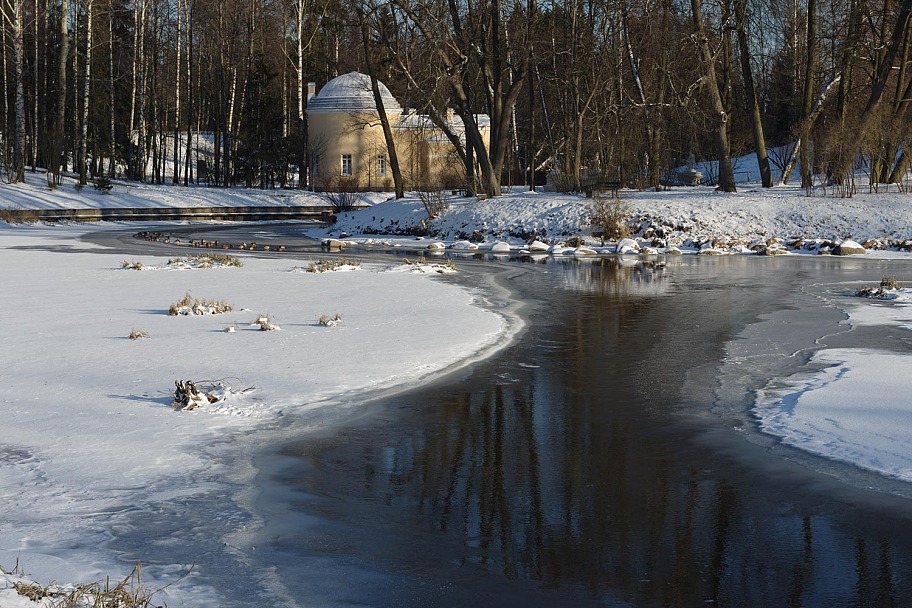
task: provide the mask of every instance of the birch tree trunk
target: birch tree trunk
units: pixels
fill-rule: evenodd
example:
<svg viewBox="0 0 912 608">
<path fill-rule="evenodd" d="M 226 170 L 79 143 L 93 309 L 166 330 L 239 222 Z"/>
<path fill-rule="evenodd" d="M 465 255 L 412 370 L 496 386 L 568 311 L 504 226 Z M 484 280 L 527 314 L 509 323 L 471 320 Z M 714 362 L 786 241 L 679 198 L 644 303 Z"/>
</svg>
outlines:
<svg viewBox="0 0 912 608">
<path fill-rule="evenodd" d="M 296 66 L 298 107 L 297 112 L 298 135 L 301 139 L 301 144 L 299 167 L 299 189 L 305 189 L 308 183 L 308 169 L 310 165 L 305 111 L 306 99 L 308 92 L 304 77 L 304 40 L 305 0 L 298 0 L 296 4 L 297 58 Z"/>
<path fill-rule="evenodd" d="M 182 45 L 181 38 L 181 26 L 182 4 L 181 0 L 177 0 L 176 13 L 176 38 L 175 51 L 176 55 L 175 68 L 175 101 L 173 134 L 174 138 L 173 147 L 173 170 L 172 183 L 177 185 L 180 181 L 180 177 L 179 173 L 180 161 L 179 157 L 180 151 L 180 129 L 181 91 L 182 66 L 181 65 L 181 49 Z"/>
<path fill-rule="evenodd" d="M 193 137 L 192 132 L 194 113 L 193 78 L 193 20 L 195 4 L 195 0 L 184 0 L 185 12 L 187 27 L 187 85 L 188 97 L 187 120 L 187 140 L 184 163 L 184 186 L 188 186 L 193 179 L 191 161 L 192 145 Z"/>
<path fill-rule="evenodd" d="M 40 79 L 39 68 L 39 53 L 40 43 L 39 26 L 40 22 L 39 13 L 39 0 L 34 0 L 33 7 L 34 31 L 34 61 L 32 115 L 31 158 L 31 172 L 35 171 L 38 163 L 39 135 L 39 83 Z"/>
<path fill-rule="evenodd" d="M 12 30 L 12 38 L 14 69 L 15 103 L 13 154 L 13 161 L 10 173 L 10 178 L 13 183 L 24 182 L 25 152 L 26 140 L 24 84 L 23 80 L 24 62 L 24 0 L 12 0 L 12 4 L 7 0 L 5 5 L 4 16 L 11 26 Z"/>
<path fill-rule="evenodd" d="M 109 71 L 108 86 L 109 102 L 110 106 L 109 113 L 109 134 L 110 140 L 108 154 L 108 169 L 107 174 L 112 180 L 115 176 L 116 164 L 115 166 L 116 143 L 115 120 L 115 87 L 114 64 L 114 32 L 113 28 L 114 14 L 114 1 L 109 1 L 108 29 L 109 41 L 108 67 Z"/>
<path fill-rule="evenodd" d="M 147 101 L 146 90 L 146 69 L 147 63 L 145 53 L 146 21 L 146 15 L 147 9 L 146 0 L 135 0 L 141 5 L 140 12 L 140 20 L 136 27 L 138 39 L 138 78 L 136 94 L 137 117 L 136 173 L 134 178 L 138 181 L 144 181 L 146 174 L 146 105 Z"/>
</svg>

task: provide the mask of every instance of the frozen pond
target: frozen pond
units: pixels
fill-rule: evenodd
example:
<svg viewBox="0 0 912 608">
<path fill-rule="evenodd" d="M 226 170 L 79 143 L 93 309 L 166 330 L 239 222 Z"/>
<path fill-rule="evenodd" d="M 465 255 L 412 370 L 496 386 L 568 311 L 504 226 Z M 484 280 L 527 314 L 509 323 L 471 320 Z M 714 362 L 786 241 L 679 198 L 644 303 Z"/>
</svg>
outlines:
<svg viewBox="0 0 912 608">
<path fill-rule="evenodd" d="M 259 457 L 261 494 L 256 506 L 267 522 L 258 558 L 274 565 L 290 597 L 304 605 L 439 606 L 879 605 L 894 605 L 912 593 L 912 542 L 908 485 L 795 449 L 759 432 L 752 409 L 755 391 L 804 369 L 816 349 L 873 345 L 897 353 L 910 352 L 908 336 L 883 327 L 850 328 L 842 311 L 852 286 L 889 274 L 903 276 L 908 264 L 813 257 L 774 259 L 730 257 L 720 259 L 668 258 L 667 264 L 600 261 L 517 265 L 505 275 L 512 290 L 529 302 L 530 327 L 514 349 L 465 373 L 365 407 L 362 415 L 317 437 L 307 436 Z"/>
</svg>

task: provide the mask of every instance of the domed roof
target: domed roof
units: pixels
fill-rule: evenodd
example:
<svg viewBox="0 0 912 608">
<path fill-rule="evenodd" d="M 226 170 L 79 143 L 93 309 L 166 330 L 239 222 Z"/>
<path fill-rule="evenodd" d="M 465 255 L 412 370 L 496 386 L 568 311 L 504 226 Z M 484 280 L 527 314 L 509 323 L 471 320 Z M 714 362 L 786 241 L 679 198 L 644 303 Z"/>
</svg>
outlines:
<svg viewBox="0 0 912 608">
<path fill-rule="evenodd" d="M 376 112 L 376 106 L 373 95 L 369 76 L 358 72 L 351 72 L 330 80 L 307 104 L 308 111 L 335 112 Z M 401 107 L 395 98 L 384 84 L 378 81 L 378 86 L 385 110 L 389 112 L 401 112 Z"/>
</svg>

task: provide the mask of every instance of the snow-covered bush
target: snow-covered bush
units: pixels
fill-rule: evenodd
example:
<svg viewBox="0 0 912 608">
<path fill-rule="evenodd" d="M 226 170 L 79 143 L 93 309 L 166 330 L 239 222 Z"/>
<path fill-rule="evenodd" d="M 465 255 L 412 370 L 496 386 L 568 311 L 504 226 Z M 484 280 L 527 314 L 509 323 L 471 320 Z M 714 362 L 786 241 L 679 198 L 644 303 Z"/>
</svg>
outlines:
<svg viewBox="0 0 912 608">
<path fill-rule="evenodd" d="M 599 227 L 600 231 L 593 232 L 594 236 L 601 237 L 603 247 L 606 240 L 617 241 L 629 237 L 631 233 L 629 223 L 631 216 L 630 206 L 617 197 L 607 197 L 600 193 L 595 193 L 592 200 L 589 220 L 591 225 Z"/>
<path fill-rule="evenodd" d="M 134 340 L 148 338 L 151 336 L 146 331 L 133 329 L 129 335 L 128 334 L 129 339 Z"/>
<path fill-rule="evenodd" d="M 428 216 L 428 220 L 432 220 L 436 218 L 442 213 L 448 209 L 450 204 L 447 196 L 439 189 L 428 189 L 430 190 L 417 191 L 417 195 L 423 204 Z"/>
</svg>

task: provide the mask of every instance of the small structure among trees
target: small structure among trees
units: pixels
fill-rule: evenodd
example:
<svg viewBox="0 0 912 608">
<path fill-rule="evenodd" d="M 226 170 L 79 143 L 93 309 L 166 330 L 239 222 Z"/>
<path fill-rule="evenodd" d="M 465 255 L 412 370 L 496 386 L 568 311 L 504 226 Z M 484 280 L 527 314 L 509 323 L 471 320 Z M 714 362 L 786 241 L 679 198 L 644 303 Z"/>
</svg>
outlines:
<svg viewBox="0 0 912 608">
<path fill-rule="evenodd" d="M 311 183 L 316 191 L 392 190 L 396 186 L 394 174 L 399 172 L 404 188 L 421 190 L 465 187 L 465 167 L 456 147 L 440 127 L 436 126 L 429 117 L 402 107 L 384 84 L 377 80 L 377 90 L 383 115 L 379 112 L 370 76 L 357 72 L 351 72 L 332 79 L 316 94 L 307 101 Z M 446 115 L 445 129 L 465 143 L 465 129 L 461 118 L 449 111 Z M 487 140 L 490 123 L 486 115 L 477 115 L 476 120 Z M 391 135 L 390 142 L 384 133 L 384 120 Z"/>
</svg>

